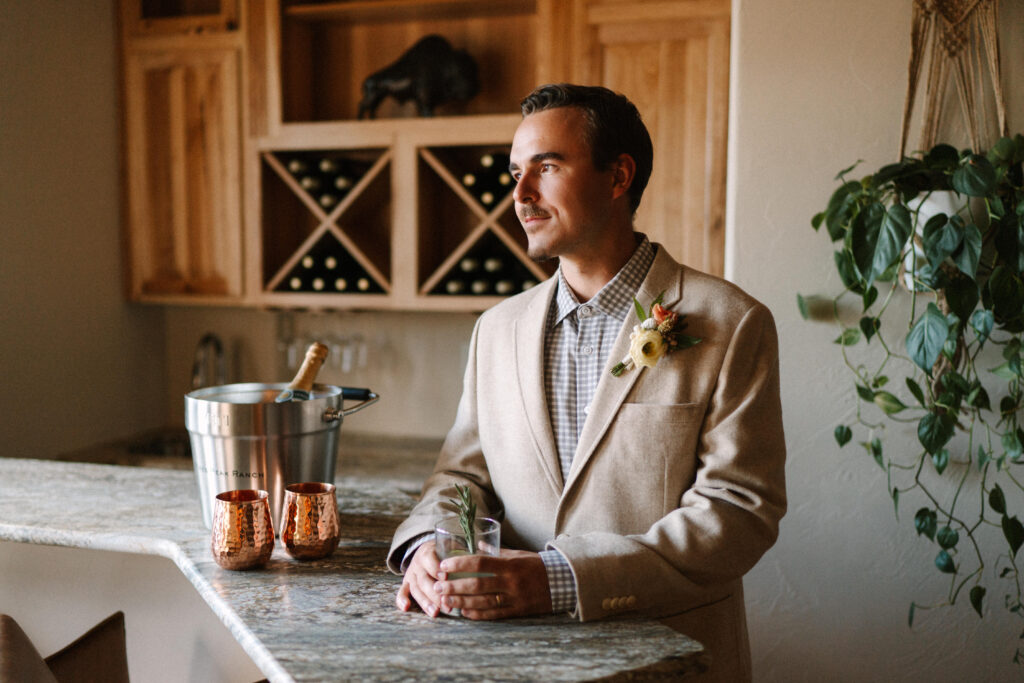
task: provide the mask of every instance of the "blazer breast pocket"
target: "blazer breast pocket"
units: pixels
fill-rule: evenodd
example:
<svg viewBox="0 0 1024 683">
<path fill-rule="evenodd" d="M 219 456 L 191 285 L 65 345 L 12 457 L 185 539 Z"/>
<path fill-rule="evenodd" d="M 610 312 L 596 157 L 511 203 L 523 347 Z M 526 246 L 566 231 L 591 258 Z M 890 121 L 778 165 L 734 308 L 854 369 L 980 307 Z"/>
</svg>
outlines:
<svg viewBox="0 0 1024 683">
<path fill-rule="evenodd" d="M 603 461 L 613 465 L 623 493 L 633 498 L 638 510 L 644 510 L 643 519 L 634 520 L 639 524 L 650 523 L 679 507 L 682 495 L 693 483 L 697 465 L 697 450 L 706 407 L 697 403 L 675 404 L 623 403 L 607 435 L 604 451 L 608 458 Z"/>
</svg>

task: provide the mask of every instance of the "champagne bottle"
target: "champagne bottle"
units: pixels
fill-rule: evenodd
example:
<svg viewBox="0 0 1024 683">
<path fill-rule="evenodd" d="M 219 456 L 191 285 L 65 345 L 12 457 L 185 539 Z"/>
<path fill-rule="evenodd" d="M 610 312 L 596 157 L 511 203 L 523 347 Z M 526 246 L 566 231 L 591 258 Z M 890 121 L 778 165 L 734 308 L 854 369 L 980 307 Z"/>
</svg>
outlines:
<svg viewBox="0 0 1024 683">
<path fill-rule="evenodd" d="M 280 403 L 286 402 L 308 400 L 316 377 L 328 353 L 328 347 L 318 342 L 314 342 L 308 349 L 302 364 L 291 383 L 276 397 L 275 402 Z"/>
</svg>

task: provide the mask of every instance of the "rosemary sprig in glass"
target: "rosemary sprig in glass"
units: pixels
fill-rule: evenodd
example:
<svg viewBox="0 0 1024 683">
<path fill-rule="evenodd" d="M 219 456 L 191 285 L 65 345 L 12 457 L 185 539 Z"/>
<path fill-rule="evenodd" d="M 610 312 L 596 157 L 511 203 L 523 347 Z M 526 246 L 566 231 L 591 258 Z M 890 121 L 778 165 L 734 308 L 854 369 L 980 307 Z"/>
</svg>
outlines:
<svg viewBox="0 0 1024 683">
<path fill-rule="evenodd" d="M 475 551 L 476 546 L 474 537 L 476 510 L 476 504 L 471 495 L 469 486 L 456 484 L 455 487 L 458 499 L 448 499 L 454 505 L 458 515 L 460 525 L 466 538 L 467 546 L 467 551 L 472 555 Z"/>
</svg>

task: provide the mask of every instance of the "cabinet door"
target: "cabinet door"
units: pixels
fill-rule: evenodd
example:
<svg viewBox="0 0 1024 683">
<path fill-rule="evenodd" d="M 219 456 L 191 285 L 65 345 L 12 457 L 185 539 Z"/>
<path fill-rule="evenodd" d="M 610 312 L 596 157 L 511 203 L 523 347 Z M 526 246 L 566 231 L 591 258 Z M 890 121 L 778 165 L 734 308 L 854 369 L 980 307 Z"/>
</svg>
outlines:
<svg viewBox="0 0 1024 683">
<path fill-rule="evenodd" d="M 239 83 L 237 50 L 228 48 L 137 50 L 126 55 L 125 102 L 127 134 L 125 155 L 130 249 L 130 295 L 136 300 L 152 295 L 184 294 L 240 296 L 242 291 Z"/>
<path fill-rule="evenodd" d="M 580 82 L 597 83 L 626 94 L 638 107 L 652 135 L 655 153 L 653 174 L 637 214 L 636 227 L 664 245 L 675 258 L 698 269 L 721 275 L 724 269 L 724 231 L 729 65 L 730 0 L 685 0 L 667 1 L 575 0 L 576 77 Z"/>
</svg>

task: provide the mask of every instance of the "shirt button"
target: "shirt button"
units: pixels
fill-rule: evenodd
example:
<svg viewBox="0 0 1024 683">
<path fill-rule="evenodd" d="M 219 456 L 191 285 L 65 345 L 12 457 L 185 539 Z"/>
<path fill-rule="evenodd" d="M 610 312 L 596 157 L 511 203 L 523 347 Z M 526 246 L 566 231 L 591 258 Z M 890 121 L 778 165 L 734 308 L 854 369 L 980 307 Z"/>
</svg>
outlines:
<svg viewBox="0 0 1024 683">
<path fill-rule="evenodd" d="M 584 415 L 589 415 L 589 411 L 590 407 L 589 404 L 585 406 L 584 405 L 583 411 Z"/>
<path fill-rule="evenodd" d="M 588 306 L 580 306 L 578 313 L 580 318 L 586 318 L 590 316 L 593 310 Z"/>
<path fill-rule="evenodd" d="M 592 354 L 594 350 L 592 346 L 588 345 L 585 345 L 582 350 L 585 355 L 590 355 Z"/>
</svg>

